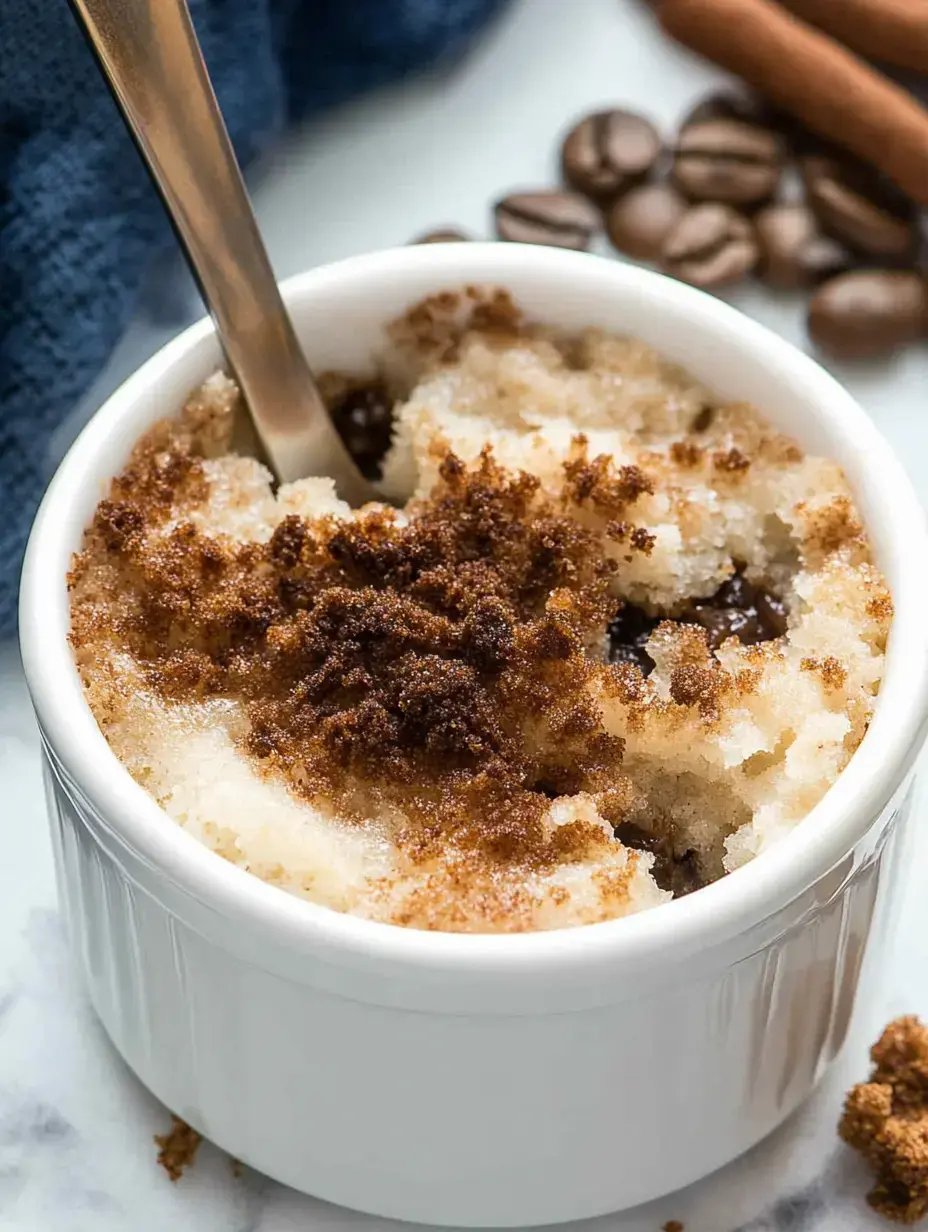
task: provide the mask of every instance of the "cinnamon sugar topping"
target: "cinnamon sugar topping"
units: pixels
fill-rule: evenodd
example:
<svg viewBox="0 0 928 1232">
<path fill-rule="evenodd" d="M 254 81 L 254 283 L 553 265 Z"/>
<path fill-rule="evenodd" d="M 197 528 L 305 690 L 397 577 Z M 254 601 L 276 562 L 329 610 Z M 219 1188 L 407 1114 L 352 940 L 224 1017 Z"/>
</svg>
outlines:
<svg viewBox="0 0 928 1232">
<path fill-rule="evenodd" d="M 435 859 L 450 841 L 476 858 L 544 867 L 603 845 L 602 827 L 578 821 L 549 835 L 540 822 L 551 796 L 594 791 L 615 781 L 623 742 L 606 732 L 588 687 L 597 667 L 584 652 L 585 643 L 603 629 L 613 605 L 606 586 L 617 565 L 598 553 L 595 536 L 540 495 L 536 478 L 503 473 L 487 451 L 473 469 L 448 454 L 431 498 L 411 509 L 408 519 L 378 508 L 350 522 L 285 516 L 266 543 L 235 543 L 206 535 L 187 520 L 156 536 L 171 506 L 142 474 L 138 499 L 100 502 L 90 533 L 118 570 L 136 580 L 131 609 L 115 615 L 110 632 L 141 666 L 148 687 L 174 703 L 231 695 L 242 698 L 249 724 L 242 746 L 263 769 L 284 776 L 294 792 L 311 800 L 325 793 L 344 814 L 360 815 L 371 803 L 402 808 L 410 824 L 400 837 L 415 860 Z M 98 636 L 98 613 L 76 607 L 72 636 L 76 648 Z M 182 484 L 196 464 L 176 441 L 170 472 Z M 528 744 L 526 726 L 546 733 Z"/>
</svg>

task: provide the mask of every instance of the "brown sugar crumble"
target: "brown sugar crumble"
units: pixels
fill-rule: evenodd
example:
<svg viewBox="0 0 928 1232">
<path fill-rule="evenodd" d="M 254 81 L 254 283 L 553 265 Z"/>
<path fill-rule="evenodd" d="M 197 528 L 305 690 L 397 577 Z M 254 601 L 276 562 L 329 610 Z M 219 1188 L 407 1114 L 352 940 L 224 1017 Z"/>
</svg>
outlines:
<svg viewBox="0 0 928 1232">
<path fill-rule="evenodd" d="M 170 1131 L 163 1135 L 154 1135 L 154 1141 L 159 1149 L 157 1161 L 167 1174 L 172 1183 L 176 1183 L 187 1169 L 193 1165 L 202 1139 L 201 1135 L 180 1118 L 172 1115 L 172 1125 Z"/>
<path fill-rule="evenodd" d="M 244 747 L 267 770 L 282 774 L 303 797 L 334 796 L 344 814 L 361 814 L 370 802 L 399 804 L 417 824 L 402 837 L 411 858 L 432 860 L 451 839 L 475 857 L 541 866 L 604 843 L 602 829 L 579 822 L 558 832 L 555 846 L 539 822 L 551 795 L 601 790 L 617 776 L 623 743 L 606 732 L 586 688 L 597 667 L 584 653 L 584 645 L 605 626 L 612 602 L 606 586 L 616 564 L 599 556 L 593 535 L 540 496 L 534 478 L 504 474 L 487 452 L 473 471 L 449 454 L 441 469 L 441 485 L 404 526 L 390 510 L 376 510 L 349 524 L 285 517 L 266 544 L 227 545 L 183 522 L 154 544 L 142 529 L 163 516 L 160 502 L 102 501 L 90 532 L 135 583 L 133 600 L 115 620 L 112 631 L 143 666 L 148 686 L 172 701 L 233 694 L 243 697 L 251 724 Z M 99 633 L 98 613 L 75 611 L 73 642 Z M 525 719 L 548 729 L 551 738 L 530 750 L 522 736 Z M 170 468 L 178 483 L 188 483 L 197 459 L 177 456 Z"/>
<path fill-rule="evenodd" d="M 863 1156 L 874 1172 L 876 1183 L 866 1198 L 870 1206 L 888 1220 L 904 1224 L 915 1223 L 928 1213 L 928 1028 L 912 1015 L 891 1022 L 871 1050 L 873 1066 L 869 1081 L 855 1086 L 848 1095 L 838 1132 L 844 1141 Z"/>
<path fill-rule="evenodd" d="M 589 332 L 563 339 L 525 324 L 506 293 L 470 289 L 425 300 L 390 330 L 395 352 L 371 380 L 328 375 L 323 394 L 358 464 L 405 504 L 348 510 L 325 480 L 308 479 L 273 492 L 260 464 L 232 449 L 238 390 L 220 373 L 142 439 L 96 511 L 70 575 L 72 645 L 91 707 L 114 750 L 168 813 L 221 855 L 270 882 L 329 906 L 412 928 L 512 932 L 611 919 L 693 891 L 747 860 L 809 812 L 854 750 L 868 726 L 892 609 L 838 468 L 773 434 L 750 407 L 716 405 L 684 374 L 638 342 Z"/>
</svg>

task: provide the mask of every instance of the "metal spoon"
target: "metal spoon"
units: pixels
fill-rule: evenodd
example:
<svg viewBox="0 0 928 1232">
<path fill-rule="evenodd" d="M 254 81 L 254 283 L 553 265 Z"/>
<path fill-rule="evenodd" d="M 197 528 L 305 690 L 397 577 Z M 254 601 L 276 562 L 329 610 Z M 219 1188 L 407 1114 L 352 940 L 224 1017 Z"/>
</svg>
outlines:
<svg viewBox="0 0 928 1232">
<path fill-rule="evenodd" d="M 334 479 L 340 496 L 357 506 L 378 495 L 361 475 L 333 426 L 284 306 L 202 56 L 185 0 L 71 0 L 71 4 L 161 195 L 208 308 L 270 464 L 280 482 L 312 475 L 328 475 Z"/>
</svg>

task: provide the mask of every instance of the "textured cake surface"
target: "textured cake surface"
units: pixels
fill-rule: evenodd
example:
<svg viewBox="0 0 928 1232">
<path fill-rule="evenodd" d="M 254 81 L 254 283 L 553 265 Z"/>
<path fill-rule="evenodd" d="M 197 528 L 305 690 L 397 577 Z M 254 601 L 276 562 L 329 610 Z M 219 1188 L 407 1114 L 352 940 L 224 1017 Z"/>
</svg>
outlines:
<svg viewBox="0 0 928 1232">
<path fill-rule="evenodd" d="M 751 859 L 799 823 L 833 783 L 867 730 L 879 685 L 892 608 L 841 469 L 776 433 L 748 405 L 724 403 L 639 341 L 590 331 L 566 339 L 524 324 L 505 294 L 476 290 L 427 300 L 392 328 L 377 381 L 393 402 L 393 439 L 382 465 L 384 490 L 401 505 L 349 510 L 324 478 L 273 488 L 264 466 L 234 449 L 241 412 L 236 386 L 219 373 L 144 438 L 100 505 L 70 575 L 73 647 L 89 704 L 115 753 L 170 817 L 224 857 L 271 883 L 334 909 L 394 924 L 457 931 L 517 931 L 578 925 L 630 914 L 696 888 Z"/>
</svg>

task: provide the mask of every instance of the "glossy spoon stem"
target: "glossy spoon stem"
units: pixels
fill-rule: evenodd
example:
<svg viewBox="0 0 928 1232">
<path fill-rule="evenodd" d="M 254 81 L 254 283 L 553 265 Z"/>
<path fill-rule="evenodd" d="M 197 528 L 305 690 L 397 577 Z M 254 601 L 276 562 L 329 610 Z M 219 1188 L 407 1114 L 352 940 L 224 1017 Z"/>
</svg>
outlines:
<svg viewBox="0 0 928 1232">
<path fill-rule="evenodd" d="M 339 495 L 356 505 L 377 497 L 373 488 L 360 474 L 332 424 L 283 303 L 201 53 L 185 0 L 71 0 L 71 5 L 89 41 L 166 206 L 216 327 L 230 367 L 240 385 L 267 459 L 281 482 L 313 474 L 334 477 Z"/>
</svg>

